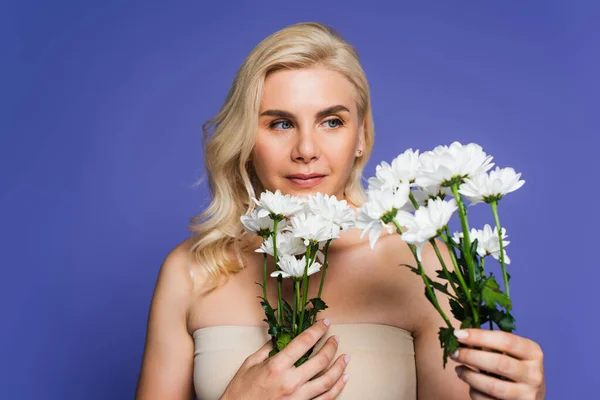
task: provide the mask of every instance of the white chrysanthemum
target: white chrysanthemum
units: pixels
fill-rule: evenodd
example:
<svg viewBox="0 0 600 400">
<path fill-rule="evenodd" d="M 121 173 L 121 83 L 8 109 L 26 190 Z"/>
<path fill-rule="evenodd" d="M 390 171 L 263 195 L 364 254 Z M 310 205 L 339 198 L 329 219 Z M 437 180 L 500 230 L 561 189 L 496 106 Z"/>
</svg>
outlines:
<svg viewBox="0 0 600 400">
<path fill-rule="evenodd" d="M 387 224 L 391 221 L 391 219 L 384 223 L 384 219 L 395 217 L 399 222 L 404 219 L 404 215 L 410 215 L 401 209 L 408 201 L 408 194 L 410 189 L 408 183 L 403 183 L 395 191 L 391 189 L 383 190 L 370 190 L 368 193 L 368 199 L 358 210 L 358 216 L 356 222 L 356 227 L 363 229 L 360 236 L 361 240 L 368 232 L 371 250 L 380 236 L 383 228 L 387 229 L 390 234 L 395 228 Z"/>
<path fill-rule="evenodd" d="M 304 274 L 304 270 L 306 266 L 306 259 L 304 255 L 301 259 L 297 259 L 295 256 L 289 255 L 283 255 L 279 260 L 278 264 L 281 269 L 282 270 L 271 273 L 271 277 L 276 277 L 280 275 L 284 278 L 290 277 L 295 278 L 303 278 Z M 307 277 L 319 271 L 321 267 L 321 264 L 317 262 L 313 262 L 308 268 L 307 273 Z"/>
<path fill-rule="evenodd" d="M 331 222 L 333 231 L 332 233 L 332 237 L 339 237 L 339 229 L 346 231 L 355 226 L 355 211 L 350 207 L 348 205 L 346 200 L 337 200 L 336 196 L 324 195 L 320 192 L 308 197 L 307 208 L 311 212 Z"/>
<path fill-rule="evenodd" d="M 368 179 L 369 190 L 383 190 L 390 189 L 394 190 L 398 187 L 400 183 L 407 183 L 413 187 L 420 166 L 419 157 L 419 150 L 414 151 L 409 149 L 399 155 L 392 161 L 391 165 L 384 161 L 376 167 L 376 176 Z"/>
<path fill-rule="evenodd" d="M 470 206 L 482 202 L 489 202 L 494 200 L 498 200 L 503 196 L 520 188 L 526 182 L 520 179 L 521 173 L 516 173 L 514 169 L 510 167 L 500 169 L 498 166 L 487 174 L 487 173 L 477 175 L 472 178 L 465 179 L 464 183 L 460 186 L 459 193 L 463 194 L 470 202 Z"/>
<path fill-rule="evenodd" d="M 420 166 L 419 173 L 416 179 L 416 185 L 423 187 L 435 185 L 440 185 L 457 177 L 464 178 L 470 177 L 471 178 L 487 171 L 494 165 L 491 161 L 493 157 L 488 155 L 483 151 L 482 147 L 474 143 L 470 143 L 464 146 L 459 142 L 454 142 L 449 146 L 437 146 L 433 150 L 422 153 L 420 157 Z"/>
<path fill-rule="evenodd" d="M 285 217 L 288 217 L 303 209 L 306 203 L 299 198 L 288 194 L 284 196 L 278 188 L 275 193 L 268 191 L 261 193 L 260 200 L 253 198 L 252 199 L 259 208 L 258 213 L 258 217 L 264 217 L 270 214 L 281 215 Z"/>
<path fill-rule="evenodd" d="M 240 219 L 243 225 L 247 231 L 254 234 L 261 235 L 267 234 L 273 231 L 274 225 L 274 220 L 269 217 L 268 215 L 263 217 L 258 217 L 259 209 L 256 209 L 252 211 L 251 215 L 242 215 Z M 286 225 L 285 220 L 281 220 L 278 224 L 277 230 L 280 231 L 284 229 Z"/>
<path fill-rule="evenodd" d="M 290 229 L 295 237 L 301 238 L 304 240 L 304 244 L 308 246 L 309 242 L 319 242 L 320 245 L 330 239 L 335 238 L 334 233 L 335 231 L 333 222 L 327 220 L 316 214 L 306 212 L 306 210 L 293 215 L 290 219 Z"/>
<path fill-rule="evenodd" d="M 285 230 L 287 231 L 278 232 L 276 239 L 278 258 L 282 255 L 298 255 L 306 252 L 306 247 L 302 239 L 294 237 L 293 232 Z M 266 240 L 264 240 L 259 249 L 255 250 L 255 252 L 264 253 L 274 256 L 273 237 L 271 236 Z"/>
<path fill-rule="evenodd" d="M 477 239 L 478 243 L 477 248 L 477 252 L 480 257 L 485 257 L 491 254 L 496 260 L 500 260 L 500 244 L 497 227 L 492 230 L 491 226 L 489 224 L 485 224 L 484 228 L 480 230 L 473 228 L 470 231 L 470 241 L 473 242 Z M 502 235 L 502 242 L 504 250 L 504 260 L 506 264 L 510 264 L 510 259 L 507 254 L 505 248 L 511 242 L 506 240 L 507 236 L 505 227 L 501 229 Z M 453 235 L 453 241 L 460 245 L 460 239 L 465 237 L 464 236 L 463 232 L 455 232 Z"/>
<path fill-rule="evenodd" d="M 453 198 L 448 201 L 437 198 L 429 200 L 427 207 L 421 207 L 415 211 L 414 215 L 409 214 L 410 218 L 406 219 L 403 224 L 408 228 L 402 235 L 402 239 L 409 244 L 417 245 L 417 257 L 420 262 L 423 245 L 431 239 L 439 235 L 441 231 L 448 223 L 454 212 L 458 209 L 456 200 Z"/>
</svg>

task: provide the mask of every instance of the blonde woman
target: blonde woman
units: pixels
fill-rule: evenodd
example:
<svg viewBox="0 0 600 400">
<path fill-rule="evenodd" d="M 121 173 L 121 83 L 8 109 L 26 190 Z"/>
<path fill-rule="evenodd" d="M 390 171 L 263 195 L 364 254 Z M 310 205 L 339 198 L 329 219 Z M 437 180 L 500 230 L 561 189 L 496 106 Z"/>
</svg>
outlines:
<svg viewBox="0 0 600 400">
<path fill-rule="evenodd" d="M 503 332 L 472 329 L 462 343 L 501 351 L 506 354 L 463 348 L 444 370 L 437 331 L 444 322 L 424 296 L 420 278 L 399 264 L 414 262 L 408 247 L 396 234 L 382 235 L 373 251 L 357 229 L 342 233 L 330 248 L 327 281 L 322 296 L 330 307 L 322 312 L 320 321 L 292 341 L 284 350 L 269 359 L 270 343 L 258 298 L 263 290 L 255 282 L 262 282 L 262 256 L 254 252 L 262 239 L 245 234 L 239 218 L 253 209 L 252 199 L 266 189 L 305 197 L 318 191 L 344 199 L 356 209 L 365 199 L 360 176 L 374 145 L 374 129 L 368 84 L 355 50 L 332 29 L 317 23 L 298 23 L 274 33 L 258 44 L 241 65 L 221 111 L 203 127 L 205 132 L 205 159 L 212 202 L 204 213 L 193 219 L 192 236 L 172 250 L 162 265 L 151 304 L 144 355 L 137 390 L 137 399 L 233 399 L 449 399 L 543 399 L 545 388 L 541 347 L 531 340 Z M 431 248 L 423 250 L 424 266 L 432 277 L 439 264 Z M 315 343 L 315 352 L 307 362 L 296 369 L 293 363 Z M 276 298 L 276 279 L 269 281 L 268 298 Z M 501 380 L 479 373 L 479 368 L 508 378 Z M 284 297 L 291 298 L 291 288 L 284 288 Z M 319 272 L 309 280 L 321 281 Z M 442 305 L 450 316 L 448 301 Z"/>
</svg>

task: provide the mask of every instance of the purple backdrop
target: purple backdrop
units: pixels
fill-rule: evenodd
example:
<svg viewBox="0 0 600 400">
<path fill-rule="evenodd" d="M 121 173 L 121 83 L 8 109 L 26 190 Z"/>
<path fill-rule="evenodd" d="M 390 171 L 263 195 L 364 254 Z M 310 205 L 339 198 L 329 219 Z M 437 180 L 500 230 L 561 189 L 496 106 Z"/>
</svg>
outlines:
<svg viewBox="0 0 600 400">
<path fill-rule="evenodd" d="M 207 205 L 207 186 L 192 190 L 192 184 L 202 174 L 201 124 L 217 111 L 243 58 L 263 38 L 288 24 L 313 20 L 333 25 L 358 49 L 371 86 L 377 138 L 367 177 L 381 160 L 389 160 L 408 147 L 424 150 L 456 140 L 481 144 L 499 166 L 511 166 L 522 172 L 527 184 L 500 204 L 501 219 L 510 236 L 512 286 L 518 334 L 537 340 L 545 349 L 549 399 L 593 398 L 598 359 L 595 285 L 600 277 L 592 251 L 593 226 L 598 226 L 597 206 L 590 196 L 592 160 L 598 148 L 598 74 L 598 7 L 583 1 L 477 2 L 445 2 L 411 5 L 288 2 L 209 5 L 198 2 L 125 2 L 24 1 L 3 2 L 0 17 L 2 57 L 0 64 L 0 188 L 1 262 L 0 399 L 132 399 L 141 360 L 148 308 L 159 267 L 169 250 L 186 237 L 189 218 Z M 472 216 L 473 225 L 492 221 L 484 207 Z"/>
</svg>

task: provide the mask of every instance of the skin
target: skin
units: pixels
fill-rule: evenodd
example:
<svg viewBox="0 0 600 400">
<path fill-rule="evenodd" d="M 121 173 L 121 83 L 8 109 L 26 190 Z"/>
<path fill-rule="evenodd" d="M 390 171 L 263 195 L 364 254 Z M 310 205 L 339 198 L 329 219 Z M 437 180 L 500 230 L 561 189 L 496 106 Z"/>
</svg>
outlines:
<svg viewBox="0 0 600 400">
<path fill-rule="evenodd" d="M 459 340 L 466 346 L 497 350 L 504 354 L 461 347 L 456 360 L 450 359 L 444 370 L 437 331 L 445 323 L 423 294 L 423 280 L 400 264 L 415 264 L 412 254 L 399 235 L 383 233 L 373 251 L 369 248 L 367 239 L 360 239 L 360 230 L 352 229 L 333 241 L 329 253 L 330 266 L 322 296 L 330 307 L 318 315 L 334 324 L 370 322 L 395 326 L 413 333 L 419 399 L 543 399 L 545 394 L 542 351 L 539 345 L 529 339 L 505 332 L 470 329 L 468 338 Z M 343 189 L 354 161 L 364 146 L 363 128 L 358 120 L 353 87 L 341 74 L 318 67 L 299 70 L 280 70 L 266 78 L 260 113 L 270 110 L 285 111 L 293 116 L 261 115 L 253 157 L 254 168 L 265 189 L 303 196 L 319 191 L 344 199 Z M 188 252 L 190 241 L 186 240 L 170 252 L 161 268 L 151 306 L 145 350 L 138 386 L 138 398 L 193 399 L 193 332 L 199 328 L 224 325 L 266 326 L 263 312 L 256 298 L 262 292 L 255 282 L 262 282 L 262 255 L 253 252 L 260 244 L 260 238 L 250 238 L 244 243 L 245 269 L 230 277 L 222 287 L 206 295 L 202 290 L 206 277 L 195 271 L 202 271 Z M 257 351 L 237 372 L 248 379 L 234 379 L 226 393 L 246 393 L 254 387 L 243 382 L 257 382 L 265 370 L 267 347 Z M 321 358 L 334 362 L 328 373 L 335 380 L 335 395 L 344 388 L 341 378 L 345 364 L 341 356 L 333 360 L 337 341 L 329 339 Z M 286 176 L 292 174 L 317 172 L 326 176 L 317 187 L 306 189 L 296 187 Z M 431 245 L 423 248 L 423 266 L 430 278 L 441 265 Z M 276 398 L 302 398 L 299 393 L 306 390 L 295 371 L 282 368 L 281 377 L 295 382 L 294 391 Z M 309 298 L 316 296 L 321 272 L 310 276 Z M 460 325 L 452 316 L 447 299 L 438 293 L 440 304 L 455 326 Z M 267 289 L 269 300 L 277 297 L 276 279 L 268 280 Z M 316 117 L 318 111 L 340 104 L 347 109 Z M 478 373 L 479 368 L 507 377 L 510 381 L 503 381 Z M 313 340 L 326 333 L 323 324 L 317 323 L 312 329 Z M 438 244 L 446 265 L 453 265 L 444 245 Z M 292 287 L 284 285 L 283 297 L 292 299 Z M 455 368 L 461 366 L 463 372 L 459 378 Z M 270 258 L 269 273 L 275 269 Z"/>
</svg>

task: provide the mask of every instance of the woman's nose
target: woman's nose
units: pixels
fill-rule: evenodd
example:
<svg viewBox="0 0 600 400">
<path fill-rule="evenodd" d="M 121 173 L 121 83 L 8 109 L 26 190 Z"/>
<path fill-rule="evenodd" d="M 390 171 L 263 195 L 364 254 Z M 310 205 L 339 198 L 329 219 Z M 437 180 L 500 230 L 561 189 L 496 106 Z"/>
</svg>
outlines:
<svg viewBox="0 0 600 400">
<path fill-rule="evenodd" d="M 307 163 L 314 160 L 318 159 L 320 154 L 320 144 L 318 140 L 318 132 L 313 128 L 305 128 L 297 131 L 296 141 L 293 148 L 291 155 L 294 161 L 303 162 Z"/>
</svg>

